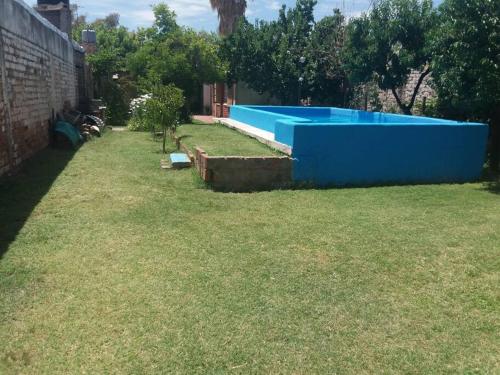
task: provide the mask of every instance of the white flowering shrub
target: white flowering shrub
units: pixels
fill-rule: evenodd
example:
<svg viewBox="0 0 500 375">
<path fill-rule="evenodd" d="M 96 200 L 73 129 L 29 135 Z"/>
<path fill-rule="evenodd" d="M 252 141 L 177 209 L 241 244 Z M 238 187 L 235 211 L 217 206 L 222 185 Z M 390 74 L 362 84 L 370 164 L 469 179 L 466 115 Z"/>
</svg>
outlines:
<svg viewBox="0 0 500 375">
<path fill-rule="evenodd" d="M 148 121 L 148 117 L 146 114 L 146 102 L 152 98 L 152 94 L 145 94 L 131 100 L 129 112 L 131 116 L 128 124 L 128 128 L 133 131 L 142 131 L 151 130 L 150 125 Z"/>
</svg>

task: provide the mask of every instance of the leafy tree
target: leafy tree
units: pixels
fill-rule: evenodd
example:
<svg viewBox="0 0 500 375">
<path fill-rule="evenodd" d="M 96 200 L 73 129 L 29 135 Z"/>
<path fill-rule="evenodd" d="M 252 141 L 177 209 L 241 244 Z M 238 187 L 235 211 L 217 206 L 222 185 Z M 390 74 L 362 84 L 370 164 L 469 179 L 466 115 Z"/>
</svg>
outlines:
<svg viewBox="0 0 500 375">
<path fill-rule="evenodd" d="M 169 85 L 165 86 L 161 85 L 155 88 L 152 97 L 145 102 L 145 116 L 147 120 L 152 126 L 153 130 L 157 125 L 161 128 L 163 140 L 162 147 L 163 153 L 166 153 L 166 141 L 168 132 L 175 132 L 179 120 L 180 110 L 184 104 L 184 99 L 182 91 L 173 85 Z"/>
<path fill-rule="evenodd" d="M 385 90 L 391 90 L 401 111 L 406 114 L 411 114 L 420 87 L 426 76 L 430 74 L 431 51 L 429 47 L 432 31 L 436 23 L 436 13 L 433 8 L 431 0 L 382 0 L 377 2 L 372 11 L 352 20 L 347 27 L 347 33 L 343 56 L 345 69 L 351 82 L 355 84 L 367 83 L 375 79 L 380 89 Z M 405 103 L 398 93 L 398 89 L 406 84 L 412 70 L 420 70 L 420 76 L 409 102 Z"/>
<path fill-rule="evenodd" d="M 106 28 L 111 29 L 116 28 L 119 26 L 120 22 L 120 14 L 118 13 L 111 13 L 108 15 L 102 20 Z"/>
<path fill-rule="evenodd" d="M 76 41 L 81 42 L 82 30 L 89 29 L 95 30 L 97 49 L 96 53 L 86 56 L 92 70 L 95 84 L 94 90 L 97 97 L 103 97 L 107 107 L 107 121 L 112 125 L 122 125 L 126 122 L 128 111 L 128 100 L 136 95 L 135 85 L 130 81 L 126 67 L 128 56 L 136 50 L 138 45 L 135 35 L 119 24 L 120 15 L 116 13 L 112 13 L 103 18 L 88 24 L 85 16 L 78 17 L 74 22 L 73 35 Z M 118 75 L 119 79 L 113 79 L 114 74 Z"/>
<path fill-rule="evenodd" d="M 176 21 L 176 16 L 175 12 L 170 9 L 165 3 L 160 3 L 152 7 L 155 18 L 154 27 L 157 35 L 162 36 L 170 33 L 179 29 L 179 27 Z"/>
<path fill-rule="evenodd" d="M 339 50 L 342 40 L 344 18 L 338 11 L 316 24 L 313 13 L 316 0 L 298 0 L 295 7 L 288 9 L 283 6 L 276 21 L 268 22 L 261 21 L 253 25 L 243 18 L 234 33 L 224 39 L 222 43 L 221 53 L 229 65 L 228 78 L 229 82 L 243 81 L 251 88 L 260 93 L 268 92 L 281 100 L 282 104 L 296 104 L 299 98 L 310 96 L 317 101 L 331 103 L 343 95 L 337 95 L 342 86 L 343 75 L 339 61 Z"/>
<path fill-rule="evenodd" d="M 148 92 L 158 84 L 166 85 L 173 84 L 183 90 L 186 100 L 182 117 L 186 118 L 191 111 L 201 106 L 202 83 L 215 81 L 223 78 L 223 65 L 218 53 L 218 42 L 215 35 L 204 33 L 199 33 L 187 28 L 180 27 L 175 23 L 175 13 L 171 12 L 165 4 L 154 8 L 156 19 L 154 27 L 140 31 L 140 48 L 128 58 L 127 67 L 133 78 L 137 80 L 144 91 Z"/>
<path fill-rule="evenodd" d="M 106 104 L 106 122 L 110 125 L 122 126 L 126 124 L 129 109 L 128 104 L 128 97 L 123 87 L 119 83 L 112 80 L 104 82 L 102 86 L 102 96 Z"/>
<path fill-rule="evenodd" d="M 440 9 L 440 24 L 435 34 L 435 42 L 433 46 L 433 78 L 438 94 L 438 108 L 445 115 L 461 119 L 468 119 L 489 122 L 491 126 L 491 138 L 492 142 L 490 150 L 492 168 L 498 169 L 500 157 L 500 2 L 496 0 L 445 0 Z"/>
<path fill-rule="evenodd" d="M 342 65 L 342 51 L 344 43 L 345 25 L 345 18 L 337 8 L 332 16 L 327 16 L 316 23 L 312 36 L 311 45 L 311 57 L 315 63 L 318 76 L 317 83 L 312 96 L 322 103 L 328 103 L 335 104 L 343 102 L 346 88 L 346 79 L 345 72 Z"/>
</svg>

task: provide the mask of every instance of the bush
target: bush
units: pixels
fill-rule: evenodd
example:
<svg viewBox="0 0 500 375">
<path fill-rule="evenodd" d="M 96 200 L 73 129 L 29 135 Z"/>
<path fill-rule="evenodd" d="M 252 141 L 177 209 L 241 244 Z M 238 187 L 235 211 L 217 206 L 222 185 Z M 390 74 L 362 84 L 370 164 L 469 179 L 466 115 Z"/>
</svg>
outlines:
<svg viewBox="0 0 500 375">
<path fill-rule="evenodd" d="M 167 132 L 175 133 L 175 131 L 179 123 L 180 112 L 185 103 L 185 99 L 183 95 L 183 91 L 173 85 L 168 85 L 166 86 L 157 86 L 154 91 L 152 97 L 146 100 L 145 105 L 144 117 L 147 119 L 146 122 L 155 132 L 158 126 L 163 134 L 163 144 L 162 149 L 164 154 L 166 151 L 166 142 Z"/>
<path fill-rule="evenodd" d="M 124 92 L 120 85 L 111 81 L 104 84 L 103 91 L 103 98 L 106 104 L 106 115 L 107 123 L 111 125 L 118 126 L 122 126 L 126 124 L 128 116 L 128 110 Z"/>
<path fill-rule="evenodd" d="M 153 130 L 148 122 L 148 119 L 145 115 L 146 108 L 145 107 L 146 101 L 152 97 L 152 94 L 145 94 L 141 96 L 132 100 L 130 104 L 130 112 L 131 118 L 129 121 L 127 126 L 129 130 L 134 131 L 148 131 Z"/>
</svg>

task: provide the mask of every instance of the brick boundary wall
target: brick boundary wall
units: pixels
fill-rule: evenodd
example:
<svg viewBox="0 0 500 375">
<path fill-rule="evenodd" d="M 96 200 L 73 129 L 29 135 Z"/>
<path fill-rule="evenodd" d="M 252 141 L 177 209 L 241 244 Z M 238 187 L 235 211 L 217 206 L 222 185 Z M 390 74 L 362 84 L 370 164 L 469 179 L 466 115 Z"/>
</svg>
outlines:
<svg viewBox="0 0 500 375">
<path fill-rule="evenodd" d="M 211 185 L 213 189 L 217 191 L 234 192 L 246 192 L 268 190 L 290 187 L 292 184 L 292 159 L 288 157 L 250 157 L 230 156 L 226 157 L 210 156 L 202 149 L 198 147 L 195 150 L 195 162 L 196 168 L 203 180 Z"/>
<path fill-rule="evenodd" d="M 24 161 L 49 144 L 49 124 L 56 114 L 65 108 L 75 108 L 79 101 L 78 74 L 75 59 L 78 54 L 82 54 L 83 50 L 29 6 L 21 0 L 0 0 L 0 176 L 16 168 Z"/>
<path fill-rule="evenodd" d="M 436 95 L 435 91 L 432 87 L 432 75 L 430 74 L 424 78 L 416 97 L 415 105 L 413 109 L 415 114 L 421 114 L 419 110 L 425 97 L 427 101 L 434 99 Z M 419 71 L 413 70 L 410 74 L 407 84 L 398 91 L 399 96 L 404 103 L 409 103 L 421 73 Z M 393 94 L 390 90 L 386 91 L 380 90 L 378 95 L 383 107 L 383 111 L 399 111 L 399 108 Z"/>
</svg>

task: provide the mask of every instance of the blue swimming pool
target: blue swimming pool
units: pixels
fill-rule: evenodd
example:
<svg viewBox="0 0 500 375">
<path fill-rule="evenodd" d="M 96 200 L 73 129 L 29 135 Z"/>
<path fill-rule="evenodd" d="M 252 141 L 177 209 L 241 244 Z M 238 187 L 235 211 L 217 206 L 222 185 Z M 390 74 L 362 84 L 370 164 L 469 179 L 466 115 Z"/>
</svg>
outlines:
<svg viewBox="0 0 500 375">
<path fill-rule="evenodd" d="M 484 124 L 459 122 L 432 118 L 322 107 L 237 106 L 233 106 L 229 115 L 232 119 L 274 134 L 274 141 L 290 146 L 293 160 L 293 177 L 296 182 L 306 182 L 321 186 L 367 185 L 380 184 L 459 182 L 471 181 L 479 178 L 485 161 L 488 127 Z"/>
</svg>

